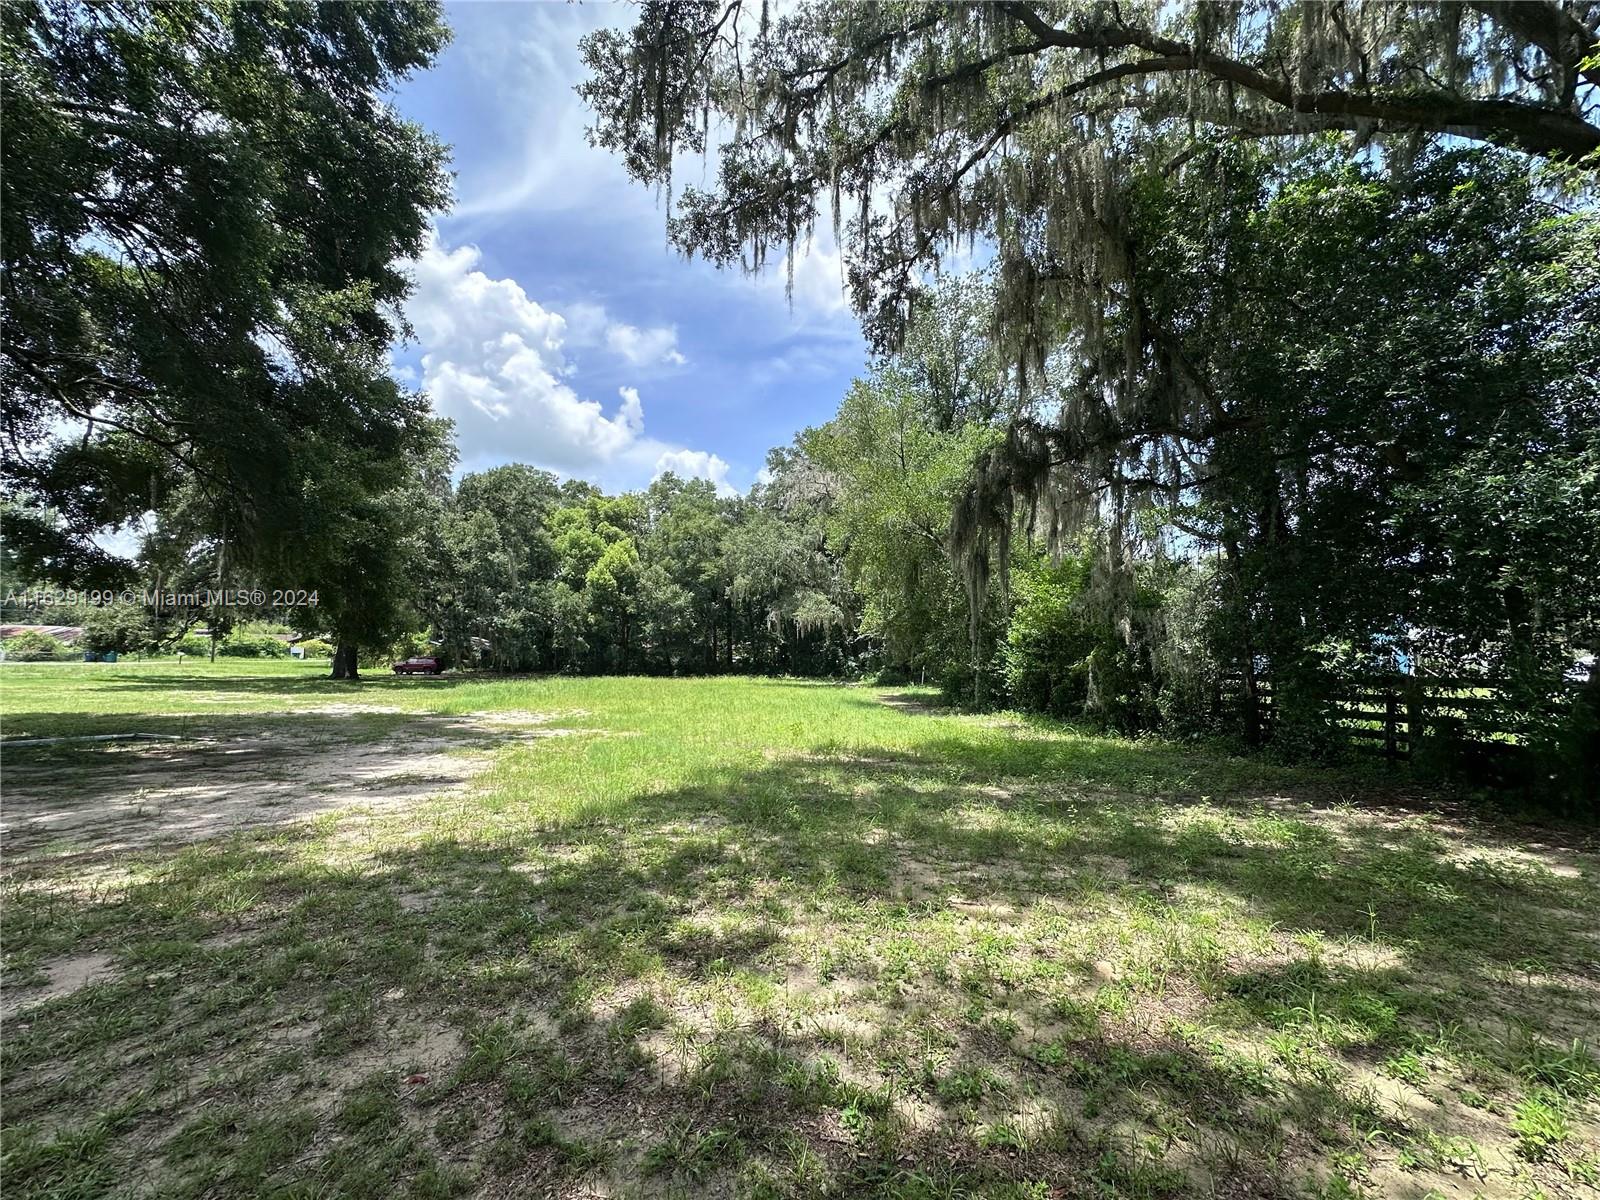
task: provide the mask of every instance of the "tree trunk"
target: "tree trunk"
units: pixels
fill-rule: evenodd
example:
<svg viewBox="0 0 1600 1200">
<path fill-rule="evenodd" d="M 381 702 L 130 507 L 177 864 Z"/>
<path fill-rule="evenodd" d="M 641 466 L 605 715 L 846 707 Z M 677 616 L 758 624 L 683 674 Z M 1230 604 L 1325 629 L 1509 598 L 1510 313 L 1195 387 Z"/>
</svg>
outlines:
<svg viewBox="0 0 1600 1200">
<path fill-rule="evenodd" d="M 1240 663 L 1243 691 L 1243 730 L 1246 744 L 1254 748 L 1262 743 L 1261 700 L 1256 671 L 1254 643 L 1250 635 L 1250 605 L 1243 575 L 1241 547 L 1236 537 L 1229 533 L 1224 539 L 1225 560 L 1228 565 L 1228 579 L 1232 582 L 1238 609 L 1238 633 L 1241 645 Z"/>
<path fill-rule="evenodd" d="M 357 650 L 354 643 L 342 639 L 337 642 L 332 662 L 331 679 L 348 680 L 354 681 L 359 679 L 358 668 Z"/>
</svg>

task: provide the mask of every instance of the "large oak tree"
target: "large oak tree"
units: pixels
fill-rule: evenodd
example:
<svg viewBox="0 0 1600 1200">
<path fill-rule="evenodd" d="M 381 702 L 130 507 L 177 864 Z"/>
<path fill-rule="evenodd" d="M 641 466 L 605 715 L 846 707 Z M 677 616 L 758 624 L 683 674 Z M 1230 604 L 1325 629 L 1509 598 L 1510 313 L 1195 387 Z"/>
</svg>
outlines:
<svg viewBox="0 0 1600 1200">
<path fill-rule="evenodd" d="M 667 231 L 681 251 L 752 269 L 799 244 L 829 217 L 847 263 L 851 296 L 876 347 L 900 350 L 933 270 L 971 249 L 993 271 L 992 348 L 1010 368 L 1014 408 L 1005 445 L 985 458 L 952 520 L 951 543 L 981 577 L 990 546 L 1029 511 L 1055 531 L 1099 522 L 1125 545 L 1149 529 L 1138 511 L 1156 504 L 1190 546 L 1222 552 L 1229 566 L 1231 663 L 1313 675 L 1338 638 L 1367 647 L 1409 631 L 1501 667 L 1544 672 L 1593 639 L 1594 592 L 1536 564 L 1571 560 L 1553 547 L 1593 509 L 1593 394 L 1576 381 L 1592 370 L 1593 291 L 1564 287 L 1593 237 L 1593 206 L 1552 202 L 1558 188 L 1590 192 L 1600 158 L 1600 4 L 1343 2 L 804 4 L 776 14 L 728 1 L 644 3 L 631 30 L 593 34 L 586 44 L 594 137 L 643 182 L 667 187 L 682 153 L 715 152 L 714 184 L 677 195 Z M 1511 524 L 1440 499 L 1447 487 L 1460 497 L 1475 462 L 1493 490 L 1537 500 Z M 1444 626 L 1449 596 L 1471 594 L 1480 616 Z M 1535 468 L 1554 453 L 1575 484 Z"/>
<path fill-rule="evenodd" d="M 394 307 L 409 287 L 398 263 L 420 249 L 429 212 L 448 200 L 444 148 L 384 100 L 392 84 L 430 63 L 448 37 L 435 4 L 150 3 L 138 0 L 91 4 L 22 0 L 2 8 L 4 283 L 0 293 L 0 379 L 7 493 L 33 507 L 8 530 L 45 570 L 70 577 L 107 564 L 88 539 L 93 531 L 153 507 L 183 481 L 204 489 L 215 515 L 214 532 L 246 552 L 296 529 L 303 471 L 295 456 L 304 436 L 379 454 L 396 450 L 415 434 L 427 409 L 388 379 L 383 353 L 398 331 Z"/>
</svg>

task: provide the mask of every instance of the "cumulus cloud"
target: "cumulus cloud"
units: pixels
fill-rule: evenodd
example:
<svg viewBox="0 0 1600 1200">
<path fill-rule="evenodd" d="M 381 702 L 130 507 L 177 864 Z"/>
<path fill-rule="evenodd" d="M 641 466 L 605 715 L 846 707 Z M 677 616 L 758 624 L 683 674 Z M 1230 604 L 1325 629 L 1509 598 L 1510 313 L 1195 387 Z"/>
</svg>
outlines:
<svg viewBox="0 0 1600 1200">
<path fill-rule="evenodd" d="M 657 460 L 654 479 L 670 472 L 684 478 L 704 478 L 714 482 L 719 492 L 727 497 L 738 493 L 728 481 L 729 464 L 718 456 L 704 451 L 680 450 L 664 452 Z"/>
<path fill-rule="evenodd" d="M 414 266 L 416 287 L 406 309 L 422 349 L 421 380 L 438 412 L 455 420 L 464 456 L 491 449 L 504 458 L 531 458 L 564 470 L 579 470 L 609 460 L 640 435 L 643 419 L 637 393 L 615 415 L 607 416 L 598 402 L 581 398 L 562 379 L 565 320 L 530 298 L 513 279 L 490 279 L 479 267 L 482 254 L 473 246 L 448 250 L 434 237 Z"/>
<path fill-rule="evenodd" d="M 632 365 L 643 367 L 661 364 L 683 366 L 688 360 L 677 348 L 677 333 L 675 327 L 662 327 L 643 329 L 624 323 L 615 323 L 607 326 L 605 338 L 607 346 Z"/>
<path fill-rule="evenodd" d="M 632 387 L 625 386 L 618 389 L 623 402 L 618 414 L 624 425 L 637 435 L 643 432 L 643 414 L 642 405 L 638 391 Z"/>
<path fill-rule="evenodd" d="M 482 254 L 475 246 L 446 247 L 435 234 L 412 267 L 416 287 L 405 308 L 420 349 L 420 381 L 437 411 L 455 422 L 463 465 L 470 467 L 519 460 L 574 474 L 593 473 L 611 465 L 643 475 L 651 463 L 677 452 L 705 460 L 699 474 L 720 468 L 724 479 L 728 465 L 714 455 L 680 449 L 646 437 L 643 401 L 636 387 L 618 388 L 619 404 L 610 412 L 597 401 L 582 397 L 567 380 L 572 371 L 565 354 L 570 328 L 564 315 L 533 300 L 513 278 L 492 278 L 481 268 Z M 612 329 L 627 329 L 622 342 L 644 363 L 677 357 L 674 332 L 666 330 L 669 340 L 608 320 L 599 305 L 579 305 L 569 309 L 580 332 L 587 338 L 597 330 L 609 341 Z"/>
<path fill-rule="evenodd" d="M 565 306 L 562 311 L 568 330 L 567 344 L 575 348 L 602 348 L 632 367 L 642 369 L 686 365 L 688 360 L 677 347 L 678 334 L 676 326 L 640 327 L 615 319 L 602 304 L 582 301 Z"/>
<path fill-rule="evenodd" d="M 803 314 L 821 321 L 850 320 L 842 255 L 833 242 L 830 231 L 820 228 L 816 234 L 795 247 L 770 273 L 770 285 L 788 289 L 792 269 L 792 289 L 789 296 L 795 308 Z"/>
</svg>

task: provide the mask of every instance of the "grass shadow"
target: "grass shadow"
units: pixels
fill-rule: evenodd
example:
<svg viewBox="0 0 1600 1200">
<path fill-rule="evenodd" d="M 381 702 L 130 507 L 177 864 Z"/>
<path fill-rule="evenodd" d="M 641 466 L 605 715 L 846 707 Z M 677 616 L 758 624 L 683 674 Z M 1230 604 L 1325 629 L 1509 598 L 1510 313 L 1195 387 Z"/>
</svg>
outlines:
<svg viewBox="0 0 1600 1200">
<path fill-rule="evenodd" d="M 141 1181 L 165 1195 L 364 1195 L 611 1191 L 831 1195 L 1303 1195 L 1310 1187 L 1421 1195 L 1473 1157 L 1509 1153 L 1527 1180 L 1582 1179 L 1600 1074 L 1580 1038 L 1600 984 L 1593 858 L 1585 847 L 1532 856 L 1501 828 L 1436 824 L 1410 813 L 1297 803 L 1287 786 L 1305 777 L 1053 729 L 1015 745 L 1010 731 L 951 727 L 906 746 L 860 740 L 777 754 L 757 765 L 711 762 L 666 787 L 649 777 L 593 817 L 551 826 L 494 791 L 359 822 L 310 821 L 179 848 L 149 847 L 113 857 L 107 882 L 60 872 L 13 880 L 4 913 L 7 964 L 32 979 L 91 955 L 108 960 L 103 974 L 10 1020 L 5 1041 L 7 1182 L 20 1195 L 115 1195 Z M 1530 1140 L 1535 1101 L 1566 1122 L 1566 1137 Z M 603 743 L 606 754 L 652 756 L 643 737 Z M 258 717 L 218 717 L 220 734 L 256 725 Z M 1477 1183 L 1511 1186 L 1500 1164 Z"/>
</svg>

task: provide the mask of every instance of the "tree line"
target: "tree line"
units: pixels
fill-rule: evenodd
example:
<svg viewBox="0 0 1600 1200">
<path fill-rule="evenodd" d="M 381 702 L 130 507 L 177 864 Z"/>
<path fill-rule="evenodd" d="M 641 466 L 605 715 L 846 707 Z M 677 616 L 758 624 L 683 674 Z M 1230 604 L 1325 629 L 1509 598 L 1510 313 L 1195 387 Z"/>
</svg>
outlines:
<svg viewBox="0 0 1600 1200">
<path fill-rule="evenodd" d="M 720 496 L 711 481 L 663 475 L 642 491 L 612 497 L 583 481 L 560 482 L 548 472 L 513 464 L 465 476 L 438 513 L 439 526 L 421 577 L 417 608 L 453 659 L 507 670 L 695 674 L 735 671 L 838 675 L 857 667 L 853 596 L 825 533 L 827 486 L 795 455 L 774 454 L 765 480 L 745 496 Z"/>
<path fill-rule="evenodd" d="M 1217 708 L 1203 699 L 1237 683 L 1252 710 L 1270 685 L 1276 751 L 1321 756 L 1343 748 L 1332 705 L 1351 675 L 1395 667 L 1479 679 L 1516 710 L 1539 778 L 1600 775 L 1600 425 L 1600 220 L 1594 202 L 1600 155 L 1600 10 L 1555 4 L 1052 4 L 806 5 L 757 17 L 735 0 L 643 4 L 632 28 L 585 39 L 594 135 L 645 185 L 668 186 L 682 153 L 716 153 L 709 184 L 679 188 L 667 236 L 685 254 L 754 265 L 831 219 L 856 309 L 881 361 L 827 429 L 802 440 L 842 476 L 848 559 L 890 658 L 937 657 L 953 690 L 977 703 L 1020 702 L 1135 730 L 1180 728 Z M 1586 700 L 1550 716 L 1560 681 L 1588 677 Z M 957 254 L 979 266 L 960 286 L 941 282 Z"/>
<path fill-rule="evenodd" d="M 517 463 L 463 475 L 458 482 L 414 476 L 392 508 L 407 520 L 392 527 L 386 553 L 367 562 L 372 587 L 385 595 L 382 624 L 355 645 L 355 669 L 409 653 L 435 654 L 451 666 L 525 672 L 706 674 L 733 671 L 841 676 L 870 667 L 857 629 L 856 598 L 828 535 L 832 485 L 801 454 L 774 452 L 763 480 L 746 495 L 721 495 L 710 481 L 665 474 L 641 491 L 609 496 L 592 484 Z M 339 635 L 318 594 L 314 604 L 285 608 L 241 605 L 160 611 L 135 603 L 7 607 L 7 619 L 84 625 L 83 648 L 93 653 L 208 652 L 195 630 L 215 635 L 229 653 L 287 655 L 287 644 L 260 640 L 264 627 L 313 639 L 313 653 Z M 20 596 L 38 588 L 8 555 L 4 572 L 7 593 Z M 141 557 L 141 587 L 155 587 L 160 572 L 159 546 Z M 235 575 L 236 594 L 259 590 L 247 575 Z"/>
<path fill-rule="evenodd" d="M 799 4 L 774 14 L 728 0 L 644 2 L 629 29 L 596 32 L 583 45 L 593 137 L 644 184 L 666 186 L 682 152 L 716 153 L 710 184 L 678 189 L 667 232 L 682 252 L 756 267 L 830 218 L 874 360 L 830 420 L 772 458 L 771 481 L 742 498 L 670 476 L 623 497 L 514 465 L 452 481 L 451 431 L 387 370 L 411 257 L 448 192 L 444 148 L 387 103 L 394 83 L 429 65 L 449 36 L 436 6 L 8 5 L 4 10 L 3 420 L 7 572 L 86 585 L 139 571 L 172 587 L 252 579 L 316 589 L 337 677 L 356 676 L 362 653 L 422 628 L 454 657 L 520 670 L 853 672 L 935 679 L 968 704 L 1016 704 L 1134 732 L 1181 732 L 1210 719 L 1221 684 L 1273 694 L 1277 750 L 1314 756 L 1338 750 L 1328 706 L 1344 678 L 1380 667 L 1474 675 L 1512 695 L 1546 756 L 1597 773 L 1595 702 L 1547 720 L 1552 681 L 1589 674 L 1600 637 L 1600 229 L 1595 206 L 1600 13 L 1563 4 Z M 106 555 L 93 535 L 141 515 L 153 526 L 136 566 Z"/>
</svg>

